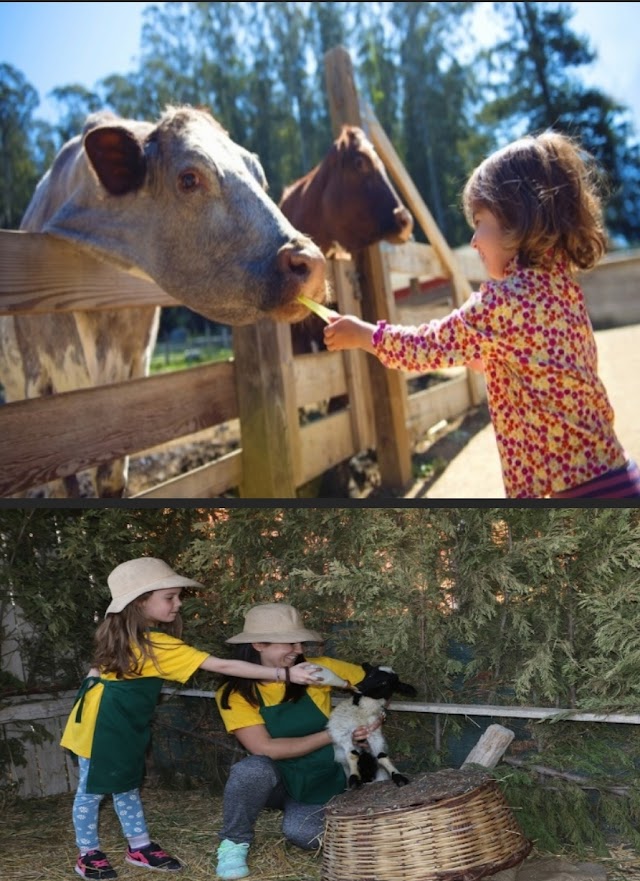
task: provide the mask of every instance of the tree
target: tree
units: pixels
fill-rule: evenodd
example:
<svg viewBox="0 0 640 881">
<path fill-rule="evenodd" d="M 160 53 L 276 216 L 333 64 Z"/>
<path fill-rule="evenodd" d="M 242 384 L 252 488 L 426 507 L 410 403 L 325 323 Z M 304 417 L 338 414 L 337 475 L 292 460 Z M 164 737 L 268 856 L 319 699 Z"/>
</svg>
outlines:
<svg viewBox="0 0 640 881">
<path fill-rule="evenodd" d="M 41 172 L 34 155 L 33 142 L 34 129 L 33 116 L 39 102 L 37 93 L 18 70 L 7 64 L 0 64 L 0 163 L 0 227 L 10 229 L 18 228 L 22 217 Z"/>
<path fill-rule="evenodd" d="M 574 71 L 593 62 L 597 56 L 586 39 L 575 34 L 569 26 L 574 12 L 567 3 L 497 2 L 494 7 L 504 19 L 507 34 L 484 56 L 488 62 L 486 77 L 492 84 L 493 95 L 478 114 L 480 123 L 495 131 L 498 143 L 523 133 L 555 129 L 578 139 L 603 167 L 609 180 L 611 195 L 605 214 L 610 234 L 621 236 L 630 243 L 640 241 L 640 200 L 637 183 L 640 172 L 638 148 L 630 140 L 632 133 L 625 108 L 597 89 L 585 87 Z"/>
<path fill-rule="evenodd" d="M 398 69 L 400 73 L 402 98 L 402 144 L 407 168 L 445 237 L 455 245 L 468 239 L 468 232 L 459 208 L 459 197 L 466 171 L 461 161 L 465 151 L 460 147 L 472 134 L 467 107 L 470 96 L 468 72 L 455 60 L 456 49 L 462 39 L 465 18 L 471 11 L 472 3 L 414 3 L 393 3 L 391 14 L 399 50 Z"/>
</svg>

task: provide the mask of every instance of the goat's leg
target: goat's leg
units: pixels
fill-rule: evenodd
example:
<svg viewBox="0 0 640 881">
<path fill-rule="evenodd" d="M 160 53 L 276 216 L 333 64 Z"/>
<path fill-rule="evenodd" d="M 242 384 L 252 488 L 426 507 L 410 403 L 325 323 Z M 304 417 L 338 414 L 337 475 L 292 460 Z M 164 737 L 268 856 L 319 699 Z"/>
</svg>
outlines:
<svg viewBox="0 0 640 881">
<path fill-rule="evenodd" d="M 358 788 L 363 785 L 358 766 L 359 752 L 355 747 L 347 753 L 348 775 L 347 785 L 349 789 Z"/>
<path fill-rule="evenodd" d="M 402 786 L 409 783 L 409 778 L 399 772 L 388 756 L 386 752 L 379 752 L 376 756 L 379 766 L 385 770 L 393 782 L 398 786 Z"/>
</svg>

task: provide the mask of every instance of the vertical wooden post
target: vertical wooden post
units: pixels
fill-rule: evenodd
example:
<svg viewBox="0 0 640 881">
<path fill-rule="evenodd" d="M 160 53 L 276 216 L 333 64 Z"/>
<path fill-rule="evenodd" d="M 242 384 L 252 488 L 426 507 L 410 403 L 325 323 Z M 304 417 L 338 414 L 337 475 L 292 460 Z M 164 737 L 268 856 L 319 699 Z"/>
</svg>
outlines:
<svg viewBox="0 0 640 881">
<path fill-rule="evenodd" d="M 412 479 L 411 446 L 407 424 L 408 410 L 408 397 L 405 377 L 401 372 L 385 368 L 371 355 L 368 361 L 376 430 L 376 449 L 383 489 L 405 491 Z M 362 126 L 359 103 L 349 53 L 342 47 L 338 47 L 325 54 L 325 76 L 334 137 L 338 134 L 343 124 Z M 374 245 L 353 256 L 359 276 L 362 298 L 362 314 L 365 319 L 374 322 L 379 319 L 393 320 L 393 294 L 379 245 Z"/>
<path fill-rule="evenodd" d="M 233 339 L 242 448 L 242 479 L 240 495 L 247 498 L 295 498 L 300 472 L 299 449 L 299 425 L 296 401 L 290 329 L 288 325 L 265 319 L 252 325 L 233 328 Z"/>
<path fill-rule="evenodd" d="M 342 353 L 348 394 L 352 436 L 355 450 L 359 452 L 376 446 L 371 383 L 368 376 L 370 355 L 359 350 L 347 350 Z M 359 286 L 355 277 L 355 267 L 352 261 L 334 258 L 328 262 L 328 266 L 339 312 L 345 314 L 351 314 L 362 317 L 362 311 Z"/>
<path fill-rule="evenodd" d="M 365 104 L 364 114 L 371 139 L 405 201 L 422 228 L 442 265 L 449 274 L 452 281 L 455 307 L 460 307 L 472 293 L 470 284 L 459 265 L 455 256 L 414 184 L 404 168 L 394 148 L 370 108 Z M 486 399 L 486 389 L 483 377 L 467 367 L 467 379 L 472 403 L 476 405 Z"/>
</svg>

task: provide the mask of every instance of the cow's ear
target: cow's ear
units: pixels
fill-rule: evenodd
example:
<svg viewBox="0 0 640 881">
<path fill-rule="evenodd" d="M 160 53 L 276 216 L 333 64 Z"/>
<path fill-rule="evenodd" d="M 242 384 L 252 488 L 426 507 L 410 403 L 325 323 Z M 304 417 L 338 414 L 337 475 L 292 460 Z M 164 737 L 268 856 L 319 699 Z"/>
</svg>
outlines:
<svg viewBox="0 0 640 881">
<path fill-rule="evenodd" d="M 83 142 L 86 153 L 97 175 L 105 189 L 114 196 L 123 195 L 139 189 L 144 180 L 146 172 L 146 163 L 142 145 L 128 129 L 120 126 L 101 126 L 93 129 L 86 134 Z"/>
</svg>

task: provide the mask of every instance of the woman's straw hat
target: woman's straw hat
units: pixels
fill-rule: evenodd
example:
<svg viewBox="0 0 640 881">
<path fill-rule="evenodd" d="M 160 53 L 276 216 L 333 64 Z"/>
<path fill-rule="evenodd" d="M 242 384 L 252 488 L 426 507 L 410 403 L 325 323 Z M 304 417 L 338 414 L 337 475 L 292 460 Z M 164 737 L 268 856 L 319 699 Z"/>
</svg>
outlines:
<svg viewBox="0 0 640 881">
<path fill-rule="evenodd" d="M 161 589 L 180 587 L 204 587 L 198 582 L 179 575 L 163 560 L 151 557 L 144 557 L 124 562 L 113 569 L 108 578 L 108 584 L 112 597 L 112 601 L 106 611 L 105 615 L 121 612 L 126 606 L 138 597 L 146 593 Z"/>
<path fill-rule="evenodd" d="M 283 603 L 255 605 L 246 613 L 244 621 L 244 631 L 226 640 L 227 643 L 233 643 L 273 642 L 280 643 L 313 642 L 322 642 L 323 638 L 316 632 L 306 628 L 299 612 L 290 605 Z"/>
</svg>

